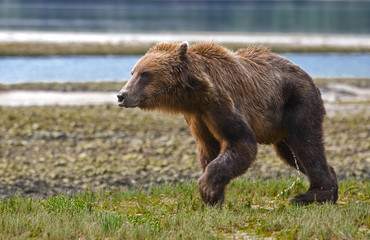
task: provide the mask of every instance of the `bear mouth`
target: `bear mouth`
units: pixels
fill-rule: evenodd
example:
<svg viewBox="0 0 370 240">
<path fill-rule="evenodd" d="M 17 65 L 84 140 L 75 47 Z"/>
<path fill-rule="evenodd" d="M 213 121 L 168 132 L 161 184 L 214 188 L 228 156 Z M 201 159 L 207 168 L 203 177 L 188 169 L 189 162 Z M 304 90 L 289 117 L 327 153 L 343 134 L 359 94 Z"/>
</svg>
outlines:
<svg viewBox="0 0 370 240">
<path fill-rule="evenodd" d="M 124 102 L 125 101 L 118 101 L 118 106 L 123 107 L 125 107 Z"/>
<path fill-rule="evenodd" d="M 119 107 L 130 108 L 134 108 L 138 106 L 138 102 L 136 101 L 128 101 L 128 99 L 125 99 L 121 101 L 118 101 L 118 105 Z"/>
</svg>

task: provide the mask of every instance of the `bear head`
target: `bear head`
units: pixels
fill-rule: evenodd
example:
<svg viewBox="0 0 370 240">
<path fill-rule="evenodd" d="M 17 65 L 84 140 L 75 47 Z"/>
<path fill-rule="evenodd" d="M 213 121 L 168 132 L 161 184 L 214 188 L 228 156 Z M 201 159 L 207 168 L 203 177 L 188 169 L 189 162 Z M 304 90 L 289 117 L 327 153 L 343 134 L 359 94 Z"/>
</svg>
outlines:
<svg viewBox="0 0 370 240">
<path fill-rule="evenodd" d="M 191 108 L 193 102 L 199 104 L 199 97 L 210 90 L 211 88 L 211 83 L 197 65 L 191 64 L 189 45 L 186 41 L 183 43 L 160 43 L 151 49 L 136 63 L 131 72 L 132 76 L 126 84 L 118 94 L 118 98 L 119 106 L 129 108 L 139 107 L 140 109 L 150 110 L 154 109 L 166 111 L 179 111 Z"/>
</svg>

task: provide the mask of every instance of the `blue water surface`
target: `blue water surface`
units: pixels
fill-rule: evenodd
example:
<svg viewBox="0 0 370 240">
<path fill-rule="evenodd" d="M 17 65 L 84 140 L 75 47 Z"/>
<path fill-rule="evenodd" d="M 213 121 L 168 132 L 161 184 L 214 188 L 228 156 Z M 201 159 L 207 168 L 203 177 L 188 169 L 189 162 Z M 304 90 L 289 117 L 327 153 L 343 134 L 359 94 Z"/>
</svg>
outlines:
<svg viewBox="0 0 370 240">
<path fill-rule="evenodd" d="M 51 57 L 10 57 L 0 58 L 0 83 L 6 83 L 37 82 L 69 82 L 104 81 L 117 81 L 125 79 L 129 79 L 131 69 L 140 57 L 141 56 L 55 56 Z"/>
<path fill-rule="evenodd" d="M 54 56 L 52 57 L 8 57 L 0 58 L 0 83 L 7 84 L 30 82 L 76 82 L 99 81 L 122 81 L 130 78 L 130 72 L 135 64 L 142 56 Z M 351 53 L 332 54 L 326 53 L 318 54 L 308 53 L 306 54 L 282 54 L 287 58 L 302 68 L 313 77 L 338 78 L 350 77 L 359 78 L 370 78 L 370 53 L 357 54 Z"/>
</svg>

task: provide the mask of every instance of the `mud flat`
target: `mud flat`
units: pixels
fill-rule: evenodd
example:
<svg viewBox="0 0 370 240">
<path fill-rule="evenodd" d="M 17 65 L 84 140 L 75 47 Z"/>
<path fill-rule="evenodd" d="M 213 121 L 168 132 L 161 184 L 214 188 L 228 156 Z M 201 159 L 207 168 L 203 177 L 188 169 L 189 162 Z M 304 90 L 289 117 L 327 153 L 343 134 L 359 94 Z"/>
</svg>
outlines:
<svg viewBox="0 0 370 240">
<path fill-rule="evenodd" d="M 200 175 L 197 159 L 196 144 L 181 116 L 170 116 L 133 109 L 124 110 L 114 105 L 98 105 L 66 106 L 42 106 L 0 107 L 0 140 L 0 196 L 8 196 L 16 192 L 28 195 L 53 195 L 63 192 L 76 192 L 87 188 L 93 190 L 131 188 L 148 188 L 154 185 L 166 182 L 196 181 Z M 364 179 L 370 177 L 370 124 L 370 109 L 362 104 L 357 104 L 358 111 L 338 111 L 327 116 L 324 123 L 326 153 L 329 163 L 336 169 L 339 180 L 351 178 Z M 270 179 L 296 177 L 296 171 L 283 163 L 278 159 L 270 146 L 260 145 L 257 159 L 244 176 L 248 178 L 259 178 Z"/>
<path fill-rule="evenodd" d="M 53 195 L 63 192 L 76 192 L 87 188 L 95 190 L 129 188 L 133 187 L 146 188 L 165 182 L 196 181 L 200 174 L 197 161 L 196 144 L 182 116 L 168 116 L 153 112 L 143 112 L 137 109 L 121 109 L 115 103 L 115 83 L 104 83 L 106 92 L 82 91 L 81 89 L 93 90 L 97 87 L 102 88 L 101 84 L 95 83 L 88 86 L 70 84 L 40 84 L 38 88 L 31 84 L 5 85 L 0 93 L 0 190 L 0 196 L 7 196 L 16 192 L 25 195 Z M 370 110 L 369 81 L 362 80 L 354 84 L 339 82 L 327 84 L 318 81 L 326 104 L 327 114 L 324 124 L 326 153 L 329 163 L 336 169 L 339 180 L 348 178 L 368 179 L 370 175 Z M 257 160 L 243 177 L 256 177 L 268 179 L 296 177 L 296 171 L 286 166 L 278 159 L 270 146 L 260 145 Z M 43 91 L 33 92 L 41 86 L 45 87 Z M 34 90 L 25 91 L 25 86 Z"/>
</svg>

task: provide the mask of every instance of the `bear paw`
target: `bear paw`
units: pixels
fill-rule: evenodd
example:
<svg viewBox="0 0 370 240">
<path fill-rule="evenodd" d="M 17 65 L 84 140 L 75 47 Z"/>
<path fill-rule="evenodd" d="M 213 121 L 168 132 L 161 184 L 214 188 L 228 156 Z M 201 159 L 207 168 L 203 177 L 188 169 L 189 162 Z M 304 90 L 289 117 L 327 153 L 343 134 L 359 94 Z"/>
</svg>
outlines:
<svg viewBox="0 0 370 240">
<path fill-rule="evenodd" d="M 291 204 L 298 205 L 307 205 L 313 203 L 326 203 L 326 202 L 335 204 L 338 198 L 338 189 L 336 188 L 332 188 L 328 190 L 324 190 L 323 188 L 318 188 L 320 189 L 311 189 L 305 193 L 303 194 L 296 195 L 290 202 Z"/>
<path fill-rule="evenodd" d="M 207 204 L 213 206 L 217 204 L 220 208 L 224 200 L 225 185 L 223 184 L 217 184 L 211 183 L 204 175 L 198 180 L 199 186 L 199 190 L 202 200 Z"/>
</svg>

